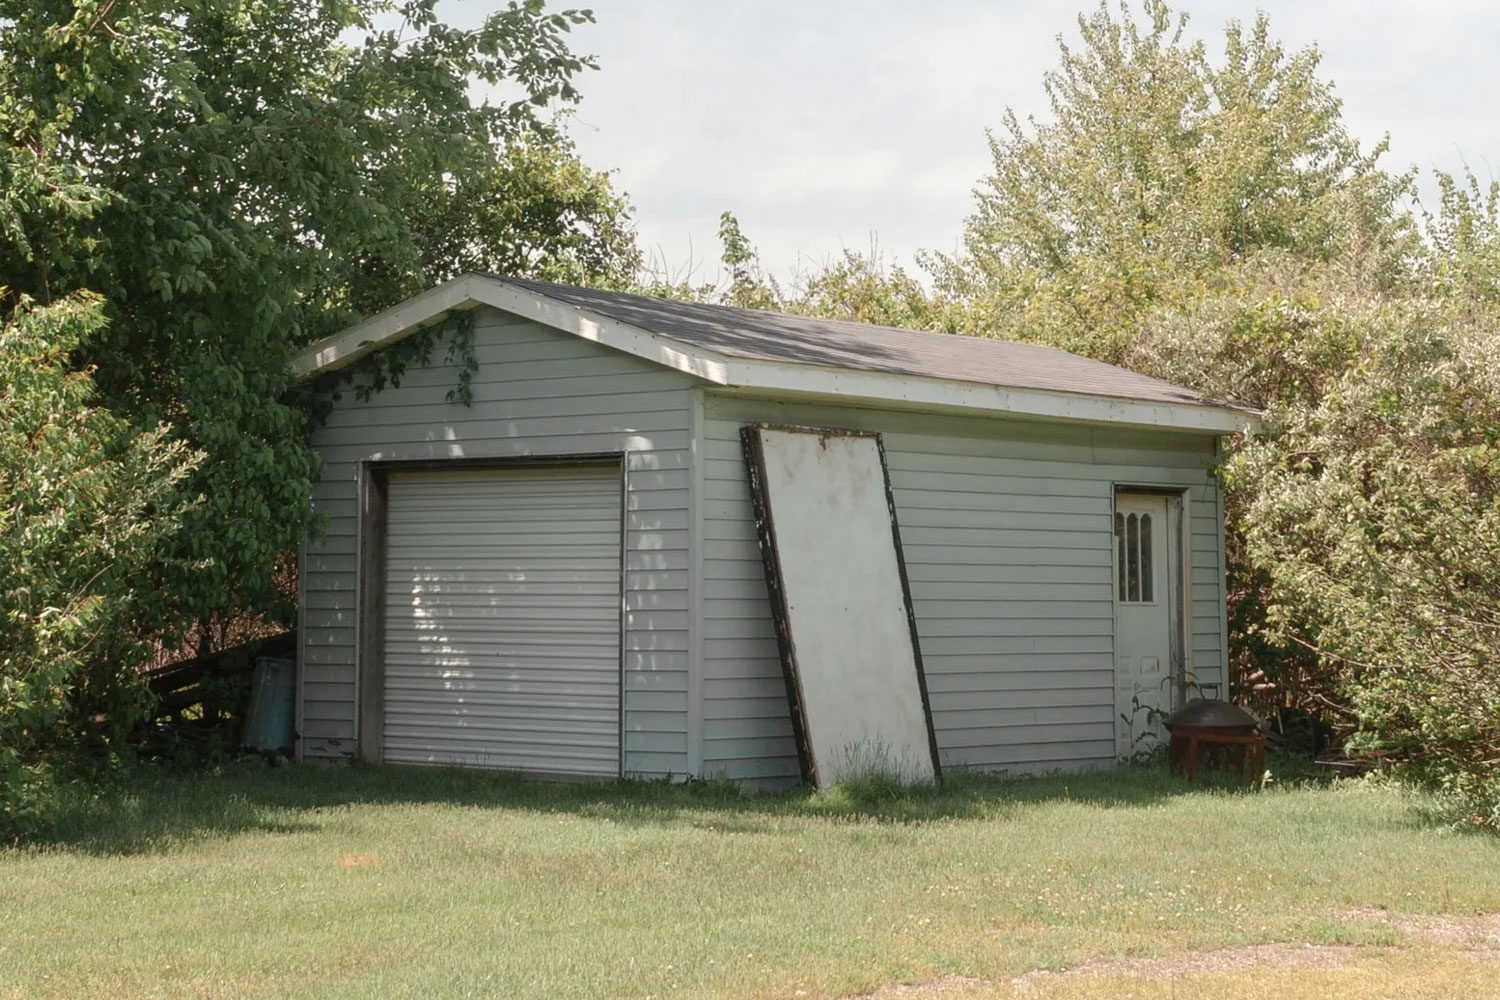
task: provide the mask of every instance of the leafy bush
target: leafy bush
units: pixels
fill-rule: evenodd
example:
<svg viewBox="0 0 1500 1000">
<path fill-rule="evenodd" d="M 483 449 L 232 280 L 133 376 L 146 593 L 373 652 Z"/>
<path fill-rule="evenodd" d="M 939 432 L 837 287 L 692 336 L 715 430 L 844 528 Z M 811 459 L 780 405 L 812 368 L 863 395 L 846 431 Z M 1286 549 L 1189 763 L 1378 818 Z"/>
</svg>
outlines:
<svg viewBox="0 0 1500 1000">
<path fill-rule="evenodd" d="M 1276 437 L 1248 443 L 1231 466 L 1232 482 L 1252 491 L 1243 519 L 1250 556 L 1268 570 L 1276 596 L 1269 623 L 1290 636 L 1308 636 L 1321 657 L 1338 665 L 1340 686 L 1359 719 L 1352 747 L 1391 759 L 1407 774 L 1459 796 L 1473 821 L 1500 832 L 1500 339 L 1494 327 L 1471 327 L 1478 317 L 1429 304 L 1407 302 L 1374 313 L 1359 361 L 1325 386 L 1317 402 L 1272 412 Z"/>
<path fill-rule="evenodd" d="M 150 700 L 137 671 L 144 645 L 127 626 L 160 598 L 143 571 L 177 530 L 190 503 L 179 487 L 198 459 L 179 442 L 166 442 L 164 429 L 136 433 L 122 420 L 97 406 L 90 373 L 70 370 L 69 357 L 82 341 L 103 327 L 100 301 L 80 295 L 40 309 L 23 302 L 0 329 L 0 597 L 0 838 L 21 834 L 43 822 L 52 781 L 59 768 L 77 762 L 92 733 L 95 746 L 109 747 L 145 716 Z"/>
<path fill-rule="evenodd" d="M 1423 295 L 1379 296 L 1357 275 L 1274 256 L 1237 269 L 1196 304 L 1151 318 L 1130 349 L 1129 364 L 1263 410 L 1264 434 L 1232 444 L 1223 470 L 1233 532 L 1243 539 L 1239 581 L 1255 607 L 1237 640 L 1255 645 L 1257 675 L 1281 693 L 1294 692 L 1345 712 L 1356 727 L 1351 747 L 1389 761 L 1409 776 L 1456 794 L 1474 822 L 1500 830 L 1500 410 L 1500 318 L 1484 303 Z"/>
</svg>

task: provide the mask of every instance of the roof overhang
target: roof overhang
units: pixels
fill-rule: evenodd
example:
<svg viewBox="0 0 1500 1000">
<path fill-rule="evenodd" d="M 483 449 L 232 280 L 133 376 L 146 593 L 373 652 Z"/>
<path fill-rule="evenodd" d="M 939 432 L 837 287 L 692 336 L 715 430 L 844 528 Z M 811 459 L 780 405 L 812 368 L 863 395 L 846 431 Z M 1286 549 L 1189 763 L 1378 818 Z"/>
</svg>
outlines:
<svg viewBox="0 0 1500 1000">
<path fill-rule="evenodd" d="M 657 334 L 487 275 L 467 274 L 449 281 L 302 350 L 293 360 L 292 371 L 297 380 L 343 368 L 423 328 L 443 322 L 450 313 L 488 306 L 687 374 L 708 384 L 770 395 L 884 403 L 910 408 L 955 411 L 1081 423 L 1120 425 L 1216 435 L 1257 432 L 1261 422 L 1253 412 L 1230 407 L 1171 403 L 1002 386 L 938 378 L 734 357 Z"/>
</svg>

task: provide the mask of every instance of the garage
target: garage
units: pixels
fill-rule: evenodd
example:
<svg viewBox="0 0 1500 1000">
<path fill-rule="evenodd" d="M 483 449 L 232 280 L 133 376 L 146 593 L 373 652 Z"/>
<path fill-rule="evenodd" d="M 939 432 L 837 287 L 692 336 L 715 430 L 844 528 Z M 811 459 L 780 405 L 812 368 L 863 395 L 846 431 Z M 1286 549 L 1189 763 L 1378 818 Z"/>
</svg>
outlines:
<svg viewBox="0 0 1500 1000">
<path fill-rule="evenodd" d="M 383 759 L 394 762 L 480 766 L 557 775 L 614 776 L 620 768 L 621 476 L 618 464 L 531 468 L 447 469 L 389 473 L 385 481 Z"/>
<path fill-rule="evenodd" d="M 1222 496 L 1216 477 L 1220 437 L 1257 428 L 1255 415 L 1133 372 L 1032 344 L 896 329 L 476 274 L 457 278 L 307 348 L 293 368 L 328 404 L 310 439 L 323 463 L 312 499 L 327 528 L 302 548 L 297 727 L 300 760 L 477 765 L 554 775 L 727 779 L 778 788 L 812 777 L 812 744 L 798 735 L 801 669 L 816 670 L 806 636 L 777 622 L 779 549 L 769 566 L 761 543 L 775 517 L 757 517 L 744 438 L 748 427 L 877 441 L 886 471 L 858 493 L 896 525 L 910 600 L 900 620 L 924 680 L 937 766 L 1019 774 L 1107 767 L 1132 748 L 1152 715 L 1195 695 L 1222 696 L 1228 679 Z M 365 358 L 459 335 L 458 316 L 472 337 L 472 366 L 438 350 L 377 391 Z M 830 575 L 817 594 L 838 598 L 817 625 L 852 629 L 846 593 L 872 584 L 848 559 L 794 552 Z M 829 644 L 834 671 L 880 660 L 884 647 L 860 651 Z M 852 750 L 893 744 L 863 732 L 829 742 L 847 760 L 867 760 Z M 834 683 L 828 705 L 855 705 L 854 694 Z M 839 717 L 868 729 L 871 711 Z"/>
</svg>

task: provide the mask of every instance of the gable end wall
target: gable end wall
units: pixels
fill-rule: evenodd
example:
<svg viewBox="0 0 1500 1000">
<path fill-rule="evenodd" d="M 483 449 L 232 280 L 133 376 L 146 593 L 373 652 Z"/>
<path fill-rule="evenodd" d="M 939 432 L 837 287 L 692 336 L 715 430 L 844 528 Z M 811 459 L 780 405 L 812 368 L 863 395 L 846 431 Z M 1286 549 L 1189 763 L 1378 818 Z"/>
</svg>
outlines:
<svg viewBox="0 0 1500 1000">
<path fill-rule="evenodd" d="M 681 374 L 491 309 L 475 312 L 475 371 L 471 407 L 444 399 L 457 382 L 457 367 L 444 364 L 408 369 L 401 382 L 360 403 L 348 389 L 311 442 L 325 462 L 314 492 L 314 511 L 324 518 L 324 533 L 303 549 L 298 725 L 301 757 L 307 760 L 345 760 L 356 753 L 357 684 L 355 674 L 359 486 L 364 463 L 625 453 L 626 478 L 623 733 L 626 772 L 646 776 L 682 776 L 688 772 L 689 526 L 691 463 L 690 433 L 695 380 Z M 437 347 L 433 358 L 441 362 L 446 348 Z"/>
</svg>

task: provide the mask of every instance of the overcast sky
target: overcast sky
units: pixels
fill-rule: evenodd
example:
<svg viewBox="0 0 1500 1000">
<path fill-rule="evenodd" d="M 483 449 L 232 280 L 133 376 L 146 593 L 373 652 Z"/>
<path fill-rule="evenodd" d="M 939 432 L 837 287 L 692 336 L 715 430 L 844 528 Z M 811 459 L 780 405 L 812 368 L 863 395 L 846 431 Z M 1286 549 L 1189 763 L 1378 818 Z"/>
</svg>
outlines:
<svg viewBox="0 0 1500 1000">
<path fill-rule="evenodd" d="M 1057 63 L 1056 35 L 1074 36 L 1082 0 L 623 0 L 571 0 L 567 6 L 592 6 L 598 24 L 576 30 L 575 49 L 597 55 L 601 68 L 581 80 L 584 98 L 570 129 L 587 164 L 617 170 L 616 181 L 634 203 L 642 244 L 675 275 L 693 258 L 701 280 L 717 275 L 716 219 L 722 210 L 734 211 L 770 269 L 781 276 L 849 248 L 868 250 L 875 239 L 887 260 L 910 265 L 918 249 L 952 249 L 971 205 L 973 185 L 989 168 L 985 129 L 997 126 L 1007 104 L 1022 115 L 1045 112 L 1041 75 Z M 1486 180 L 1500 172 L 1500 4 L 1478 0 L 1265 0 L 1258 4 L 1199 0 L 1181 5 L 1214 55 L 1223 24 L 1234 17 L 1250 22 L 1257 8 L 1269 11 L 1273 34 L 1289 49 L 1317 42 L 1324 56 L 1322 70 L 1344 101 L 1346 121 L 1367 147 L 1389 131 L 1393 148 L 1387 166 L 1458 169 L 1465 160 Z"/>
</svg>

